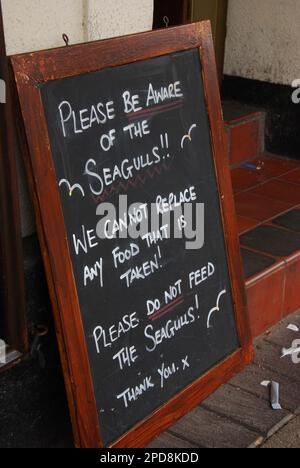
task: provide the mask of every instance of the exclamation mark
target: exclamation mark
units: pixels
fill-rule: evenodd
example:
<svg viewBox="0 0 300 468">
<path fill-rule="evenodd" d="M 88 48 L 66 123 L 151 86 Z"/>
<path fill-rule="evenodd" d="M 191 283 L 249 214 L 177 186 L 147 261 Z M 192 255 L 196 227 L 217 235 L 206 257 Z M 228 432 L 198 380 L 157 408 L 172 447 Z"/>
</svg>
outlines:
<svg viewBox="0 0 300 468">
<path fill-rule="evenodd" d="M 165 133 L 165 138 L 166 148 L 169 149 L 169 142 L 168 133 Z M 167 158 L 171 157 L 170 156 L 169 152 L 167 155 Z"/>
<path fill-rule="evenodd" d="M 158 259 L 159 258 L 161 261 L 162 257 L 161 250 L 159 246 L 157 246 Z M 160 268 L 163 268 L 163 265 L 160 265 Z"/>
<path fill-rule="evenodd" d="M 158 245 L 157 247 L 158 255 L 160 259 L 162 258 L 161 251 L 160 247 Z"/>
<path fill-rule="evenodd" d="M 195 304 L 196 310 L 199 310 L 199 303 L 198 294 L 195 294 Z M 198 314 L 197 319 L 200 320 L 200 315 L 199 316 Z"/>
<path fill-rule="evenodd" d="M 168 150 L 169 148 L 169 142 L 168 133 L 165 133 L 164 135 L 160 134 L 161 146 L 164 151 L 165 149 Z M 170 155 L 168 152 L 166 156 L 168 159 L 170 156 Z"/>
</svg>

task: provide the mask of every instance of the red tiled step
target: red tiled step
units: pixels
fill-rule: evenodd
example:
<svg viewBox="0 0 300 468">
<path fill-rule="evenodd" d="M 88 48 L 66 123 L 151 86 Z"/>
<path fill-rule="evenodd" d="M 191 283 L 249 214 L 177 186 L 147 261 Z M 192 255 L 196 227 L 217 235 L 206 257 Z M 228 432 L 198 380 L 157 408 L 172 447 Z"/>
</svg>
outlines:
<svg viewBox="0 0 300 468">
<path fill-rule="evenodd" d="M 241 245 L 259 252 L 262 252 L 275 258 L 280 259 L 287 260 L 295 255 L 295 253 L 300 252 L 300 234 L 296 232 L 272 225 L 264 224 L 245 234 L 240 238 Z"/>
<path fill-rule="evenodd" d="M 296 184 L 300 184 L 300 168 L 290 172 L 289 173 L 282 176 L 281 177 L 280 179 L 290 183 Z"/>
<path fill-rule="evenodd" d="M 265 113 L 255 109 L 231 102 L 223 102 L 223 109 L 226 131 L 228 136 L 229 154 L 230 166 L 238 165 L 245 161 L 260 156 L 264 149 L 265 117 Z"/>
<path fill-rule="evenodd" d="M 300 179 L 297 178 L 300 173 L 300 163 L 294 160 L 290 160 L 282 157 L 265 153 L 259 158 L 251 161 L 231 171 L 233 188 L 235 196 L 238 219 L 239 231 L 241 235 L 248 230 L 284 213 L 300 203 Z M 294 181 L 289 184 L 288 180 Z M 299 184 L 294 182 L 299 180 Z"/>
<path fill-rule="evenodd" d="M 300 211 L 294 212 L 300 205 L 300 162 L 264 152 L 265 113 L 236 103 L 223 103 L 225 126 L 228 137 L 229 160 L 232 170 L 232 182 L 236 205 L 238 227 L 241 238 L 242 254 L 245 270 L 245 277 L 251 329 L 254 337 L 259 336 L 287 315 L 300 308 L 300 296 L 298 292 L 300 283 Z"/>
<path fill-rule="evenodd" d="M 279 214 L 283 213 L 290 209 L 293 205 L 289 203 L 274 199 L 274 200 L 260 195 L 252 191 L 239 193 L 235 196 L 235 200 L 237 215 L 255 220 L 257 220 L 257 224 L 267 221 L 271 219 Z"/>
<path fill-rule="evenodd" d="M 299 292 L 300 278 L 300 162 L 273 155 L 264 154 L 257 158 L 253 159 L 240 167 L 232 170 L 232 180 L 236 203 L 238 225 L 241 238 L 242 254 L 245 270 L 246 286 L 251 329 L 254 338 L 259 336 L 287 315 L 300 308 L 300 296 Z"/>
<path fill-rule="evenodd" d="M 240 234 L 242 234 L 248 231 L 253 228 L 257 225 L 257 220 L 252 219 L 247 217 L 241 216 L 237 216 L 238 228 Z"/>
<path fill-rule="evenodd" d="M 247 191 L 255 188 L 267 182 L 279 179 L 283 182 L 296 183 L 300 184 L 300 163 L 296 161 L 287 159 L 276 155 L 272 155 L 267 153 L 263 153 L 260 158 L 258 158 L 248 161 L 241 166 L 231 170 L 232 177 L 232 181 L 234 193 L 238 193 L 243 191 Z"/>
<path fill-rule="evenodd" d="M 300 296 L 299 292 L 300 278 L 300 209 L 294 209 L 271 224 L 265 224 L 252 230 L 241 236 L 242 256 L 244 260 L 250 322 L 253 337 L 259 336 L 286 316 L 300 308 Z M 286 227 L 279 226 L 278 223 L 285 224 Z"/>
<path fill-rule="evenodd" d="M 300 204 L 300 185 L 292 185 L 287 182 L 279 180 L 273 180 L 268 182 L 253 189 L 252 193 L 269 198 L 271 200 L 277 200 L 285 203 L 290 205 L 291 207 L 296 206 Z"/>
<path fill-rule="evenodd" d="M 272 263 L 265 268 L 258 269 L 256 273 L 246 279 L 246 288 L 251 331 L 253 338 L 260 336 L 267 330 L 282 319 L 283 313 L 283 292 L 285 276 L 285 264 L 283 260 L 276 259 L 256 251 L 255 253 L 260 260 L 256 259 L 256 263 L 262 263 L 267 260 Z M 247 261 L 244 257 L 244 264 L 247 265 Z"/>
</svg>

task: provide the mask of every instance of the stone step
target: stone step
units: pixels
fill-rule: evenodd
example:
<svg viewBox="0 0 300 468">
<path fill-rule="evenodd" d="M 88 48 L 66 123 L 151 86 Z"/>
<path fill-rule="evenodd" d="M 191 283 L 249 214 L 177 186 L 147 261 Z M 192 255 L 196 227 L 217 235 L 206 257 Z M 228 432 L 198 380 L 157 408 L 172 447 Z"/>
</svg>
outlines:
<svg viewBox="0 0 300 468">
<path fill-rule="evenodd" d="M 224 101 L 222 104 L 225 123 L 225 127 L 228 138 L 229 161 L 231 166 L 237 166 L 246 161 L 260 156 L 264 150 L 265 130 L 265 123 L 266 115 L 263 111 L 234 102 Z"/>
</svg>

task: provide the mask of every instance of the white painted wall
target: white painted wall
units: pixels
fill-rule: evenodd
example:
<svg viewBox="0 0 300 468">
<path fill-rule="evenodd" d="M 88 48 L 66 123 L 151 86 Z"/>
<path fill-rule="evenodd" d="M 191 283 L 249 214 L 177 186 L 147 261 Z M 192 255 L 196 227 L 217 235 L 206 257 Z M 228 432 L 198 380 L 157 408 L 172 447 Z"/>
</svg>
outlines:
<svg viewBox="0 0 300 468">
<path fill-rule="evenodd" d="M 4 23 L 7 49 L 8 55 L 53 47 L 63 46 L 62 33 L 67 33 L 74 43 L 83 41 L 83 0 L 2 0 Z"/>
<path fill-rule="evenodd" d="M 9 55 L 48 48 L 52 48 L 64 45 L 61 34 L 66 33 L 70 40 L 70 44 L 80 43 L 89 40 L 95 40 L 148 30 L 152 28 L 153 16 L 153 0 L 2 0 L 4 23 L 7 51 Z M 23 236 L 27 236 L 33 233 L 35 229 L 35 225 L 22 165 L 21 156 L 18 160 L 22 227 Z"/>
<path fill-rule="evenodd" d="M 225 64 L 225 74 L 281 84 L 290 84 L 296 78 L 300 78 L 300 0 L 229 0 L 228 23 Z"/>
<path fill-rule="evenodd" d="M 134 33 L 140 31 L 148 30 L 152 29 L 153 19 L 154 0 L 88 0 L 87 5 L 88 31 L 88 40 L 96 40 L 101 39 Z"/>
</svg>

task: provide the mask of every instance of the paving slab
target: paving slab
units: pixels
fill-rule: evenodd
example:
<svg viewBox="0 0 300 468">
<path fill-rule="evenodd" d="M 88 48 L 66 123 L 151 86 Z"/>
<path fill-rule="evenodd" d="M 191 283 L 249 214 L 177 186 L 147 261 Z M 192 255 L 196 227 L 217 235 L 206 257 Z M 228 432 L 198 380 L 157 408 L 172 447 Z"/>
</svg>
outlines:
<svg viewBox="0 0 300 468">
<path fill-rule="evenodd" d="M 295 382 L 291 382 L 289 378 L 279 374 L 275 371 L 261 367 L 254 364 L 248 367 L 234 378 L 231 380 L 230 384 L 253 394 L 262 399 L 269 401 L 270 389 L 262 386 L 261 383 L 265 381 L 274 381 L 280 383 L 280 402 L 283 408 L 294 413 L 300 409 L 300 397 L 299 384 Z"/>
<path fill-rule="evenodd" d="M 263 444 L 262 448 L 267 449 L 279 449 L 283 448 L 288 449 L 296 449 L 300 448 L 300 416 L 298 416 L 272 437 L 264 444 Z"/>
<path fill-rule="evenodd" d="M 268 335 L 265 336 L 265 340 L 278 345 L 282 347 L 289 348 L 293 340 L 300 339 L 300 310 L 298 312 L 288 317 L 278 326 L 273 328 Z M 299 332 L 292 331 L 287 328 L 289 324 L 295 325 L 299 328 Z"/>
<path fill-rule="evenodd" d="M 300 364 L 297 365 L 293 363 L 291 357 L 288 356 L 284 358 L 281 358 L 282 354 L 282 346 L 279 346 L 264 339 L 256 342 L 254 363 L 258 365 L 271 370 L 275 370 L 280 375 L 288 377 L 292 381 L 300 383 Z"/>
<path fill-rule="evenodd" d="M 203 448 L 243 448 L 255 445 L 260 438 L 260 434 L 219 415 L 212 412 L 201 407 L 198 407 L 175 425 L 170 430 L 175 436 L 187 438 L 198 447 Z"/>
<path fill-rule="evenodd" d="M 192 444 L 192 443 L 185 440 L 183 440 L 167 432 L 166 432 L 154 440 L 147 448 L 152 449 L 193 449 L 198 448 L 197 446 Z"/>
<path fill-rule="evenodd" d="M 275 426 L 280 425 L 283 421 L 287 421 L 291 417 L 291 413 L 285 410 L 277 411 L 273 411 L 269 404 L 269 402 L 245 391 L 239 389 L 230 385 L 225 385 L 208 398 L 203 404 L 205 408 L 224 416 L 258 433 L 263 436 L 268 436 Z"/>
</svg>

